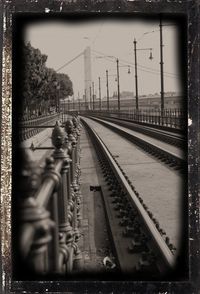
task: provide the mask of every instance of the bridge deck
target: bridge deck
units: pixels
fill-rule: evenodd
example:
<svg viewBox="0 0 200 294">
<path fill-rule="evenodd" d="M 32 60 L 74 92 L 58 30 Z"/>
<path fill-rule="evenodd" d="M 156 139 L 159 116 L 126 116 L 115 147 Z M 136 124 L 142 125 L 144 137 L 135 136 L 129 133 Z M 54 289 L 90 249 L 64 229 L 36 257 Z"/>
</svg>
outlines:
<svg viewBox="0 0 200 294">
<path fill-rule="evenodd" d="M 58 190 L 57 195 L 60 196 L 60 191 L 66 191 L 63 195 L 67 196 L 67 201 L 57 208 L 64 218 L 66 216 L 70 218 L 71 212 L 73 212 L 73 217 L 70 221 L 78 237 L 78 247 L 81 253 L 79 257 L 77 251 L 74 251 L 74 256 L 78 256 L 75 260 L 74 265 L 74 270 L 77 271 L 76 260 L 81 259 L 81 273 L 105 273 L 108 271 L 117 271 L 118 267 L 129 272 L 136 271 L 138 263 L 142 262 L 141 252 L 137 252 L 139 244 L 144 240 L 138 241 L 136 232 L 134 236 L 125 234 L 132 224 L 128 223 L 128 219 L 132 217 L 133 229 L 136 229 L 139 218 L 134 221 L 134 211 L 136 210 L 131 211 L 129 206 L 126 206 L 125 196 L 120 194 L 122 201 L 118 203 L 110 196 L 110 191 L 115 191 L 115 187 L 120 179 L 116 177 L 117 181 L 112 181 L 108 183 L 104 177 L 109 178 L 102 166 L 102 162 L 100 154 L 101 146 L 94 144 L 96 142 L 90 133 L 89 129 L 79 128 L 77 133 L 69 134 L 71 146 L 68 150 L 72 160 L 69 166 L 69 172 L 66 179 L 70 181 L 68 187 L 73 191 L 68 193 L 67 184 L 61 162 L 60 168 L 62 190 Z M 160 224 L 162 235 L 166 235 L 167 237 L 177 249 L 175 254 L 179 253 L 181 234 L 181 199 L 183 192 L 182 188 L 184 183 L 182 176 L 175 168 L 173 169 L 153 156 L 144 152 L 141 148 L 121 136 L 116 132 L 101 124 L 99 120 L 95 121 L 90 118 L 82 118 L 82 122 L 86 121 L 88 125 L 94 129 L 112 155 L 123 170 L 126 179 L 133 184 L 134 193 L 141 198 L 148 209 L 149 214 L 156 224 Z M 45 158 L 54 152 L 62 150 L 63 158 L 66 158 L 66 148 L 64 132 L 60 130 L 58 134 L 58 138 L 62 138 L 62 149 L 55 144 L 54 149 L 51 140 L 52 128 L 48 128 L 35 136 L 23 142 L 22 146 L 26 148 L 30 148 L 33 142 L 35 149 L 33 153 L 34 159 L 41 167 L 45 164 Z M 104 258 L 109 256 L 116 266 L 114 270 L 104 265 Z M 120 219 L 123 212 L 123 207 L 128 212 L 122 223 Z M 165 144 L 156 139 L 152 139 L 154 143 L 161 146 Z M 76 190 L 76 181 L 80 188 L 80 197 Z M 138 134 L 144 140 L 151 140 L 146 136 Z M 115 197 L 119 196 L 120 190 L 116 190 Z M 80 215 L 78 206 L 80 198 L 83 199 L 80 203 Z M 65 208 L 68 207 L 69 215 L 66 209 L 61 208 L 63 204 Z M 132 244 L 136 252 L 132 254 Z M 143 236 L 146 236 L 146 228 L 143 232 Z M 72 199 L 76 194 L 77 200 Z M 173 150 L 177 148 L 169 146 Z M 76 222 L 79 218 L 80 223 Z M 78 166 L 80 161 L 80 170 Z M 111 184 L 111 188 L 107 187 Z M 107 205 L 108 200 L 110 204 Z M 76 142 L 73 146 L 72 143 Z"/>
</svg>

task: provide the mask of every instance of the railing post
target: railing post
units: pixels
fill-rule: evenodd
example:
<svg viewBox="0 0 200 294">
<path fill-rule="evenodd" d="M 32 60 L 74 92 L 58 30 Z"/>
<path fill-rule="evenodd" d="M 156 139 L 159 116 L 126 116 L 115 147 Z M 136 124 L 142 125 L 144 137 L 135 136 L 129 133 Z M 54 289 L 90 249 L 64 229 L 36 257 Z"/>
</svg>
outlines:
<svg viewBox="0 0 200 294">
<path fill-rule="evenodd" d="M 53 220 L 54 220 L 56 225 L 55 226 L 53 232 L 53 240 L 52 249 L 52 253 L 49 258 L 53 259 L 52 260 L 52 272 L 58 273 L 60 272 L 59 259 L 59 238 L 58 219 L 58 196 L 57 192 L 54 192 L 51 198 L 50 203 L 51 207 L 50 208 L 52 214 Z M 52 256 L 53 254 L 53 258 Z"/>
<path fill-rule="evenodd" d="M 80 133 L 79 132 L 77 119 L 73 118 L 74 126 L 71 120 L 67 121 L 65 125 L 65 129 L 68 135 L 69 142 L 68 145 L 68 151 L 71 157 L 71 204 L 71 212 L 73 212 L 72 219 L 72 224 L 74 232 L 74 239 L 73 246 L 75 255 L 74 260 L 76 267 L 81 267 L 81 264 L 82 256 L 77 244 L 78 241 L 80 237 L 80 234 L 78 228 L 78 223 L 80 219 L 80 205 L 81 196 L 80 189 L 78 180 L 80 173 L 80 169 L 78 163 L 78 151 L 79 145 L 78 147 L 79 137 Z"/>
<path fill-rule="evenodd" d="M 67 135 L 67 143 L 68 153 L 70 156 L 72 160 L 72 148 L 71 141 L 69 141 L 69 138 L 70 136 L 73 132 L 73 125 L 72 121 L 68 119 L 65 123 L 65 131 Z M 71 181 L 73 177 L 72 172 L 72 167 L 71 170 Z M 71 168 L 72 166 L 72 161 L 71 163 Z"/>
<path fill-rule="evenodd" d="M 74 131 L 73 133 L 76 140 L 75 151 L 75 172 L 73 185 L 73 189 L 75 194 L 74 209 L 74 246 L 75 250 L 74 265 L 74 269 L 79 269 L 82 265 L 82 255 L 77 244 L 80 238 L 80 233 L 78 228 L 80 225 L 80 204 L 81 200 L 80 181 L 79 183 L 80 175 L 80 168 L 79 164 L 80 152 L 79 147 L 80 149 L 80 137 L 79 124 L 77 118 L 73 117 L 72 122 L 73 120 L 74 127 Z"/>
<path fill-rule="evenodd" d="M 50 219 L 50 215 L 48 211 L 43 207 L 39 207 L 34 195 L 41 183 L 41 172 L 36 165 L 33 158 L 31 150 L 23 149 L 21 152 L 21 157 L 22 165 L 20 177 L 19 188 L 19 192 L 24 196 L 19 199 L 19 227 L 20 231 L 19 238 L 19 248 L 20 256 L 26 268 L 32 272 L 39 274 L 44 274 L 49 272 L 49 266 L 47 257 L 48 251 L 48 245 L 52 238 L 51 233 L 52 228 L 55 224 Z"/>
<path fill-rule="evenodd" d="M 70 160 L 66 150 L 64 149 L 66 142 L 66 136 L 64 132 L 60 126 L 57 123 L 52 134 L 52 142 L 55 147 L 55 152 L 54 150 L 53 156 L 55 160 L 62 160 L 63 164 L 61 171 L 61 183 L 60 188 L 58 191 L 58 198 L 59 220 L 59 224 L 60 248 L 63 255 L 64 253 L 64 259 L 68 261 L 70 252 L 70 245 L 73 241 L 73 237 L 74 233 L 70 224 L 69 219 L 68 202 L 70 197 L 69 192 L 69 182 L 68 180 L 69 168 L 71 160 Z M 65 268 L 60 270 L 67 270 L 67 263 Z"/>
<path fill-rule="evenodd" d="M 46 159 L 46 163 L 42 179 L 44 181 L 47 179 L 53 178 L 54 180 L 55 185 L 54 190 L 49 200 L 49 206 L 48 204 L 49 209 L 51 212 L 52 217 L 55 224 L 52 234 L 52 242 L 50 245 L 48 258 L 50 262 L 49 263 L 51 273 L 60 273 L 59 260 L 59 228 L 58 213 L 59 215 L 58 208 L 58 191 L 60 184 L 60 174 L 55 171 L 55 162 L 53 158 L 54 157 L 47 157 Z"/>
<path fill-rule="evenodd" d="M 65 141 L 66 147 L 66 151 L 69 156 L 70 156 L 69 163 L 69 168 L 67 176 L 68 190 L 68 216 L 70 224 L 72 225 L 73 213 L 72 214 L 74 207 L 74 195 L 71 183 L 72 183 L 72 162 L 71 158 L 72 148 L 71 144 L 68 140 L 68 137 L 66 133 Z M 66 126 L 65 124 L 65 128 L 66 130 Z"/>
</svg>

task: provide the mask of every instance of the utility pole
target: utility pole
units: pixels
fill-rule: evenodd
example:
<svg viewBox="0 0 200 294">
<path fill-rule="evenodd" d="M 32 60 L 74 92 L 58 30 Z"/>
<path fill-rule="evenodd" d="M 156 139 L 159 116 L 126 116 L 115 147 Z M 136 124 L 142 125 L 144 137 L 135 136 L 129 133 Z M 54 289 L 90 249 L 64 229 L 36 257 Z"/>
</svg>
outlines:
<svg viewBox="0 0 200 294">
<path fill-rule="evenodd" d="M 108 70 L 106 70 L 106 80 L 107 94 L 107 111 L 109 111 L 109 91 L 108 78 Z"/>
<path fill-rule="evenodd" d="M 160 28 L 160 65 L 161 81 L 161 93 L 160 91 L 161 97 L 161 117 L 163 117 L 164 113 L 164 84 L 163 67 L 163 63 L 164 65 L 163 58 L 163 46 L 162 29 L 162 16 L 160 16 L 160 26 L 159 24 Z"/>
<path fill-rule="evenodd" d="M 80 111 L 80 95 L 78 91 L 78 97 L 79 109 L 79 113 Z"/>
<path fill-rule="evenodd" d="M 101 112 L 101 80 L 99 76 L 98 80 L 99 78 L 99 108 Z"/>
<path fill-rule="evenodd" d="M 92 89 L 90 85 L 90 111 L 92 108 Z"/>
<path fill-rule="evenodd" d="M 86 88 L 85 91 L 85 98 L 84 96 L 85 100 L 85 112 L 87 108 L 86 105 Z"/>
<path fill-rule="evenodd" d="M 135 85 L 136 97 L 135 95 L 136 99 L 136 111 L 138 114 L 138 108 L 139 110 L 138 103 L 138 84 L 137 69 L 137 52 L 136 45 L 137 43 L 135 38 L 134 40 L 134 48 L 135 64 Z"/>
<path fill-rule="evenodd" d="M 116 60 L 117 64 L 117 84 L 118 88 L 117 86 L 118 90 L 118 111 L 120 111 L 120 91 L 119 76 L 119 60 L 118 59 Z"/>
<path fill-rule="evenodd" d="M 92 90 L 93 96 L 92 94 L 93 98 L 93 112 L 95 110 L 94 99 L 94 94 L 95 96 L 94 89 L 94 82 L 92 82 Z"/>
</svg>

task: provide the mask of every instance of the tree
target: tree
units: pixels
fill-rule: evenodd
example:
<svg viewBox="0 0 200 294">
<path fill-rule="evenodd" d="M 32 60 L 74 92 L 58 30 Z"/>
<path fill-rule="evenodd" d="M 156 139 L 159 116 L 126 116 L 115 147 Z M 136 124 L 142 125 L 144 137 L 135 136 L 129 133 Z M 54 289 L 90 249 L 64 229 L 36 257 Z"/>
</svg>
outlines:
<svg viewBox="0 0 200 294">
<path fill-rule="evenodd" d="M 40 50 L 33 48 L 28 42 L 28 44 L 24 46 L 23 50 L 22 69 L 23 80 L 22 78 L 23 86 L 22 84 L 23 91 L 23 98 L 26 105 L 29 106 L 40 102 L 41 94 L 41 88 L 43 87 L 43 83 L 45 80 L 45 63 L 47 59 L 46 55 L 41 54 Z"/>
<path fill-rule="evenodd" d="M 47 56 L 41 53 L 39 49 L 33 48 L 29 42 L 23 47 L 22 72 L 22 82 L 21 89 L 22 87 L 23 107 L 23 112 L 28 108 L 31 112 L 36 110 L 43 113 L 44 109 L 48 110 L 49 107 L 58 105 L 58 100 L 66 97 L 73 94 L 73 90 L 72 83 L 68 75 L 58 73 L 53 69 L 46 67 Z"/>
<path fill-rule="evenodd" d="M 65 98 L 67 96 L 72 96 L 73 94 L 73 87 L 72 83 L 67 74 L 59 73 L 57 73 L 57 80 L 60 86 L 60 98 Z"/>
</svg>

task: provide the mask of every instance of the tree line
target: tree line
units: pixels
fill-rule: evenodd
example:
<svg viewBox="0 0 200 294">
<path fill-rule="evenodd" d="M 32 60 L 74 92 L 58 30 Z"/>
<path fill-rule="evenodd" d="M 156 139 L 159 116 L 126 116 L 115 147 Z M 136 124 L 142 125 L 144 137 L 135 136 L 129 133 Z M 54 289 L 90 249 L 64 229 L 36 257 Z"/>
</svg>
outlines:
<svg viewBox="0 0 200 294">
<path fill-rule="evenodd" d="M 30 43 L 28 43 L 23 45 L 22 64 L 22 98 L 23 102 L 22 109 L 23 107 L 22 113 L 30 116 L 35 114 L 37 115 L 46 114 L 52 112 L 53 110 L 58 112 L 60 105 L 60 100 L 72 95 L 73 95 L 73 86 L 71 81 L 68 75 L 61 73 L 57 73 L 54 69 L 46 67 L 47 55 L 41 53 L 39 49 L 32 47 Z"/>
</svg>

